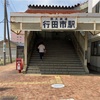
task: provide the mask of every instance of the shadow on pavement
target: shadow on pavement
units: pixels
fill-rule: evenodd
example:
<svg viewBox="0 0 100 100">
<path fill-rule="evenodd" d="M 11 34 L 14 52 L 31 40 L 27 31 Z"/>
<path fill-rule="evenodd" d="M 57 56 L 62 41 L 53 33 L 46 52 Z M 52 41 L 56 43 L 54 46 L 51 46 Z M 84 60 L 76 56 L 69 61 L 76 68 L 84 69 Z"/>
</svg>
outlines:
<svg viewBox="0 0 100 100">
<path fill-rule="evenodd" d="M 1 88 L 0 86 L 0 92 L 3 91 L 5 91 L 9 89 L 13 89 L 14 88 L 10 87 L 5 88 L 7 87 Z"/>
</svg>

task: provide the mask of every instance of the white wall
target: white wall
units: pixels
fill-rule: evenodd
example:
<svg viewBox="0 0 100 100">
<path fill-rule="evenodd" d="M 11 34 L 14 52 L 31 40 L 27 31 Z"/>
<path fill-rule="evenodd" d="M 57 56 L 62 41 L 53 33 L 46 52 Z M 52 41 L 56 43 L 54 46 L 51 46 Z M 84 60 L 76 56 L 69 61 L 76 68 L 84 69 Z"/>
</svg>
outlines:
<svg viewBox="0 0 100 100">
<path fill-rule="evenodd" d="M 93 11 L 93 9 L 95 6 L 100 0 L 88 0 L 88 13 L 92 13 Z"/>
</svg>

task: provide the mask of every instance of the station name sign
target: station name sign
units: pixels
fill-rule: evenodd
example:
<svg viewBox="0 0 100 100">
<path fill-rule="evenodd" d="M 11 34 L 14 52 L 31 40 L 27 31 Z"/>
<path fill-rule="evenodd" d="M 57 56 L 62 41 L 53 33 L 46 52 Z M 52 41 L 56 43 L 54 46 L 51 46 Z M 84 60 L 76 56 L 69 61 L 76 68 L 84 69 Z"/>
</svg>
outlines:
<svg viewBox="0 0 100 100">
<path fill-rule="evenodd" d="M 67 30 L 76 29 L 77 27 L 77 19 L 75 18 L 59 17 L 42 17 L 42 28 L 43 30 L 47 29 L 45 30 L 50 29 L 48 30 L 52 29 L 57 30 L 58 29 Z"/>
</svg>

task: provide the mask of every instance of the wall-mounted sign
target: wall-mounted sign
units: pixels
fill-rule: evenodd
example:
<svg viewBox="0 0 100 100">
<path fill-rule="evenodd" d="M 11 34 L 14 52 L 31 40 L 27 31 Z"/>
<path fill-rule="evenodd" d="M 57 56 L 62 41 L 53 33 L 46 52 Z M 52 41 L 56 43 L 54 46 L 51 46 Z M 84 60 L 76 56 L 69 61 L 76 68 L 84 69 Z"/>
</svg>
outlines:
<svg viewBox="0 0 100 100">
<path fill-rule="evenodd" d="M 57 29 L 55 30 L 60 29 L 64 30 L 62 29 L 66 30 L 75 29 L 77 28 L 77 19 L 75 18 L 59 17 L 50 17 L 52 18 L 48 17 L 42 17 L 42 27 L 43 31 L 45 28 L 46 30 L 49 29 Z"/>
</svg>

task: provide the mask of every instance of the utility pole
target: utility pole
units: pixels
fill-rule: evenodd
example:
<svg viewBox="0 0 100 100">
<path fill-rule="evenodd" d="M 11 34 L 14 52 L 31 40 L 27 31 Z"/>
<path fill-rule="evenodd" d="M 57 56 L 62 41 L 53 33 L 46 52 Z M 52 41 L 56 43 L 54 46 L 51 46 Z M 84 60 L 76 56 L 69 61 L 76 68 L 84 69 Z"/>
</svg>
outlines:
<svg viewBox="0 0 100 100">
<path fill-rule="evenodd" d="M 6 0 L 4 0 L 4 36 L 3 47 L 4 59 L 4 65 L 6 65 Z"/>
<path fill-rule="evenodd" d="M 12 62 L 12 61 L 11 48 L 10 40 L 9 29 L 8 18 L 7 7 L 6 8 L 6 16 L 7 20 L 6 18 L 7 22 L 7 27 L 8 39 L 9 50 L 10 62 L 11 64 Z"/>
</svg>

